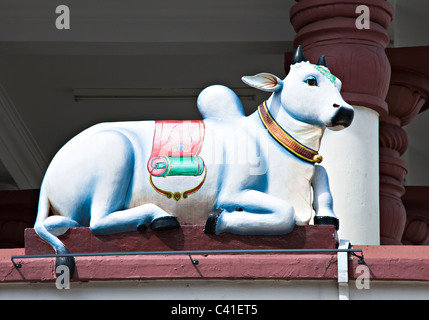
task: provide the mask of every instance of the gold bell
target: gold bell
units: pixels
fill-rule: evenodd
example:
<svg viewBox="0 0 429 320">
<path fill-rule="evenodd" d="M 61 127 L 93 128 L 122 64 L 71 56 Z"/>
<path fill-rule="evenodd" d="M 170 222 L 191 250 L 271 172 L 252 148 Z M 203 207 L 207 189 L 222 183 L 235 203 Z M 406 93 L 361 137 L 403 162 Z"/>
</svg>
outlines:
<svg viewBox="0 0 429 320">
<path fill-rule="evenodd" d="M 317 163 L 321 163 L 323 161 L 323 157 L 319 154 L 315 155 L 314 154 L 313 161 Z"/>
</svg>

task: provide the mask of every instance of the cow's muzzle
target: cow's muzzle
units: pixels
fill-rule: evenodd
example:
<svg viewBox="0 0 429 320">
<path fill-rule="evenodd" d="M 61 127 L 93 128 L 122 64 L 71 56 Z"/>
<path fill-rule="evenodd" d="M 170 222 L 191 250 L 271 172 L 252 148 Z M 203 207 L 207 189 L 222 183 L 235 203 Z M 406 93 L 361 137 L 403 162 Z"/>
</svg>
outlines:
<svg viewBox="0 0 429 320">
<path fill-rule="evenodd" d="M 331 124 L 327 126 L 333 130 L 340 130 L 346 128 L 351 125 L 352 122 L 354 117 L 354 112 L 353 108 L 346 106 L 340 106 L 334 105 L 337 109 L 336 113 L 334 115 L 331 120 Z"/>
</svg>

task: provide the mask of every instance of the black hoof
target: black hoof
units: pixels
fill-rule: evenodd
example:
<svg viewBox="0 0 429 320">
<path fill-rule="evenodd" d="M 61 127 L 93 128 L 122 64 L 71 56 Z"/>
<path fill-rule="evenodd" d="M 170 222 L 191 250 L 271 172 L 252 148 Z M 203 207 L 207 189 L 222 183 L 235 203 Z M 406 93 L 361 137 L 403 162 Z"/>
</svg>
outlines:
<svg viewBox="0 0 429 320">
<path fill-rule="evenodd" d="M 74 257 L 56 257 L 56 264 L 55 273 L 57 278 L 62 275 L 65 275 L 67 272 L 69 275 L 69 280 L 72 279 L 75 271 L 75 261 Z"/>
<path fill-rule="evenodd" d="M 339 219 L 332 217 L 321 217 L 315 216 L 314 219 L 314 224 L 317 225 L 334 225 L 337 231 L 338 229 L 339 231 Z"/>
<path fill-rule="evenodd" d="M 156 231 L 160 231 L 173 229 L 180 228 L 180 225 L 176 217 L 170 216 L 166 217 L 164 217 L 158 218 L 153 221 L 150 226 L 152 230 Z"/>
<path fill-rule="evenodd" d="M 138 226 L 137 229 L 139 232 L 145 232 L 147 229 L 148 228 L 146 224 L 142 224 Z"/>
<path fill-rule="evenodd" d="M 215 209 L 209 216 L 207 220 L 205 225 L 204 232 L 207 234 L 215 234 L 217 222 L 219 217 L 223 210 L 221 209 Z"/>
</svg>

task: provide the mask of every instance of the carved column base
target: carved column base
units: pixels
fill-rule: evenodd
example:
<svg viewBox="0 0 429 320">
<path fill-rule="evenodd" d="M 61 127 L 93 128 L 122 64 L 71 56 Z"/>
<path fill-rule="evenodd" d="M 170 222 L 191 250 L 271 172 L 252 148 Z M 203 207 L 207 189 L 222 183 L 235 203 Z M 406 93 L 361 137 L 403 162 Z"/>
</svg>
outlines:
<svg viewBox="0 0 429 320">
<path fill-rule="evenodd" d="M 404 187 L 402 183 L 407 173 L 408 168 L 406 163 L 399 158 L 405 150 L 408 144 L 407 136 L 405 132 L 399 125 L 399 119 L 389 116 L 381 119 L 379 132 L 380 146 L 379 152 L 380 156 L 379 160 L 380 162 L 380 244 L 385 245 L 400 245 L 406 221 L 406 211 L 401 199 L 405 191 Z"/>
<path fill-rule="evenodd" d="M 407 219 L 404 232 L 402 239 L 402 243 L 405 245 L 425 245 L 429 244 L 429 197 L 428 199 L 429 190 L 429 186 L 406 186 L 405 189 L 406 190 L 405 194 L 402 198 L 407 214 Z"/>
</svg>

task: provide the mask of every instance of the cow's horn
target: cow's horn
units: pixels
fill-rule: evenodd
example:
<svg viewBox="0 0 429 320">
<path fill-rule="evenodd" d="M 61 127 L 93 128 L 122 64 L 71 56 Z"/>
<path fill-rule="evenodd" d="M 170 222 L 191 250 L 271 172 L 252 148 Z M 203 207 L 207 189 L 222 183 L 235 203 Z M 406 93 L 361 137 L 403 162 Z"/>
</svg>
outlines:
<svg viewBox="0 0 429 320">
<path fill-rule="evenodd" d="M 318 61 L 317 64 L 317 65 L 321 65 L 322 66 L 327 67 L 326 58 L 325 60 L 325 55 L 321 55 L 321 56 Z"/>
<path fill-rule="evenodd" d="M 302 47 L 303 46 L 299 45 L 295 52 L 293 57 L 292 60 L 292 65 L 296 63 L 305 62 L 307 61 L 303 53 Z"/>
</svg>

